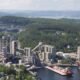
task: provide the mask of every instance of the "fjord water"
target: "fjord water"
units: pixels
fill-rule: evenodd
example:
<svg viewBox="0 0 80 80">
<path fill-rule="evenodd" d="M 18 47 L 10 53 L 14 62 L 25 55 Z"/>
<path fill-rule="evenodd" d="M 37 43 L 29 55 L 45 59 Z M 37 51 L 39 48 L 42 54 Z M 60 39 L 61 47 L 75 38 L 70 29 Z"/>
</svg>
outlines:
<svg viewBox="0 0 80 80">
<path fill-rule="evenodd" d="M 40 69 L 38 72 L 38 74 L 41 80 L 80 80 L 80 71 L 76 68 L 72 68 L 73 74 L 72 76 L 61 76 L 61 75 L 47 69 Z"/>
</svg>

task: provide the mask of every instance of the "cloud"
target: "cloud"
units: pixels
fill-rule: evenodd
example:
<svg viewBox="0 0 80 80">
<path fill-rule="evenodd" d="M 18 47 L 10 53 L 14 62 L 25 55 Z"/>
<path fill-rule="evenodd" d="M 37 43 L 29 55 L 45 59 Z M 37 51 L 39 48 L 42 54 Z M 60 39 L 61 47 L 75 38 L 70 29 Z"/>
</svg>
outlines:
<svg viewBox="0 0 80 80">
<path fill-rule="evenodd" d="M 43 0 L 41 1 L 41 0 L 35 0 L 35 3 L 33 3 L 34 4 L 35 9 L 37 9 L 37 10 L 80 10 L 80 1 L 79 0 Z M 36 4 L 35 4 L 36 3 Z"/>
<path fill-rule="evenodd" d="M 0 9 L 26 9 L 31 5 L 32 1 L 33 0 L 0 0 Z"/>
<path fill-rule="evenodd" d="M 13 9 L 16 10 L 14 9 L 19 10 L 80 10 L 80 0 L 0 0 L 0 9 L 4 10 L 7 9 Z"/>
</svg>

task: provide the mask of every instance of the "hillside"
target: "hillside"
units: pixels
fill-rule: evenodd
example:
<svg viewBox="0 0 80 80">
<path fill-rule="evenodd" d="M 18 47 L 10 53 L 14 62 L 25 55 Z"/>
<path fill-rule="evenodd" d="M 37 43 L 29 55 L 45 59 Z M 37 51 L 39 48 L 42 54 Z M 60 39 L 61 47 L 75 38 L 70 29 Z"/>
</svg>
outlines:
<svg viewBox="0 0 80 80">
<path fill-rule="evenodd" d="M 25 31 L 21 33 L 20 32 L 19 39 L 21 41 L 22 45 L 22 47 L 29 46 L 29 47 L 33 47 L 40 41 L 50 44 L 54 45 L 56 48 L 58 52 L 60 50 L 66 52 L 71 52 L 76 51 L 78 45 L 80 45 L 80 20 L 76 20 L 64 19 L 55 20 L 51 19 L 31 19 L 32 23 L 30 23 L 27 25 L 26 26 L 26 31 Z"/>
<path fill-rule="evenodd" d="M 22 32 L 18 34 L 18 39 L 20 40 L 22 47 L 27 47 L 25 46 L 32 47 L 32 48 L 37 45 L 39 41 L 41 41 L 55 46 L 57 50 L 58 51 L 71 52 L 76 51 L 78 45 L 79 47 L 80 43 L 80 20 L 78 19 L 68 19 L 64 18 L 60 19 L 52 19 L 36 18 L 26 18 L 22 17 L 8 16 L 2 16 L 4 17 L 0 17 L 0 22 L 1 24 L 12 25 L 12 24 L 15 25 L 14 28 L 17 24 L 19 26 L 20 24 L 20 28 L 25 28 L 25 31 Z M 4 26 L 7 28 L 8 28 L 8 26 Z"/>
</svg>

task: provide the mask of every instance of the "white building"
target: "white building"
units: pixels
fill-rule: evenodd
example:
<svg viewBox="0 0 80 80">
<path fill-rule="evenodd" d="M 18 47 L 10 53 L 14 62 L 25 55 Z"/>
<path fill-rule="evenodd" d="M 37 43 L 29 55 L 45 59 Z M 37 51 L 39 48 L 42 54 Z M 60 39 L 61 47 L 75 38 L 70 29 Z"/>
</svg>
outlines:
<svg viewBox="0 0 80 80">
<path fill-rule="evenodd" d="M 56 54 L 56 52 L 54 46 L 48 45 L 42 45 L 41 48 L 41 52 L 39 53 L 39 57 L 41 61 L 47 62 L 51 62 L 51 55 L 53 58 Z"/>
<path fill-rule="evenodd" d="M 26 48 L 28 47 L 24 48 L 24 55 L 25 53 L 24 59 L 26 63 L 32 62 L 32 59 L 31 48 Z"/>
<path fill-rule="evenodd" d="M 15 41 L 11 41 L 10 44 L 10 53 L 14 55 L 15 53 L 16 55 L 17 43 L 16 41 Z"/>
<path fill-rule="evenodd" d="M 64 58 L 72 58 L 76 59 L 77 57 L 76 53 L 75 52 L 67 53 L 62 52 L 58 52 L 55 54 Z"/>
<path fill-rule="evenodd" d="M 80 46 L 78 46 L 77 51 L 77 58 L 80 62 Z"/>
<path fill-rule="evenodd" d="M 60 52 L 56 52 L 56 55 L 61 56 L 63 56 L 64 53 L 59 51 Z"/>
</svg>

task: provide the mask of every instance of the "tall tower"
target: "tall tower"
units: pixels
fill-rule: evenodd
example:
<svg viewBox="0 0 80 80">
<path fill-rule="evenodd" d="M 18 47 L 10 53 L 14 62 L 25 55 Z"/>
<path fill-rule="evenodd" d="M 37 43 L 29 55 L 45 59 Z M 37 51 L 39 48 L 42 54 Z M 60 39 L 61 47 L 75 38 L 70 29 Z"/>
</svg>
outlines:
<svg viewBox="0 0 80 80">
<path fill-rule="evenodd" d="M 25 56 L 25 61 L 29 63 L 30 62 L 32 62 L 32 59 L 31 48 L 26 48 L 28 47 L 24 48 Z"/>
<path fill-rule="evenodd" d="M 14 39 L 12 42 L 11 40 L 10 47 L 10 53 L 14 55 L 16 55 L 17 45 L 17 43 Z"/>
<path fill-rule="evenodd" d="M 77 51 L 77 58 L 80 62 L 80 46 L 78 46 Z"/>
<path fill-rule="evenodd" d="M 0 50 L 1 52 L 5 50 L 2 50 L 5 48 L 7 50 L 8 43 L 7 36 L 2 36 L 2 38 L 0 38 Z M 6 52 L 7 52 L 7 51 L 6 50 Z"/>
</svg>

